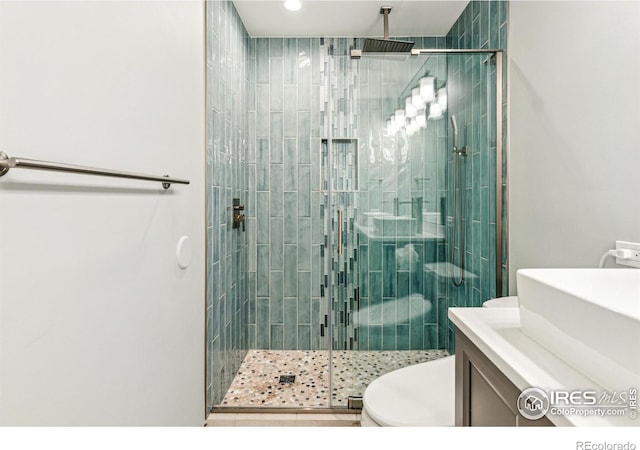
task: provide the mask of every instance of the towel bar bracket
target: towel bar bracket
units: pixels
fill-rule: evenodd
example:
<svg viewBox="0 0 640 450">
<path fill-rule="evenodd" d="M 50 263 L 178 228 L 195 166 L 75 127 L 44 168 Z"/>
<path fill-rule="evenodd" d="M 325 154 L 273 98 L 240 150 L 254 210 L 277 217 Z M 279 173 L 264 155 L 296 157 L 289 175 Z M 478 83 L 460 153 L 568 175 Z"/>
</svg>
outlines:
<svg viewBox="0 0 640 450">
<path fill-rule="evenodd" d="M 9 169 L 10 168 L 2 166 L 4 167 L 0 167 L 0 177 L 4 176 L 9 170 Z M 5 160 L 9 159 L 5 152 L 0 151 L 0 160 Z"/>
</svg>

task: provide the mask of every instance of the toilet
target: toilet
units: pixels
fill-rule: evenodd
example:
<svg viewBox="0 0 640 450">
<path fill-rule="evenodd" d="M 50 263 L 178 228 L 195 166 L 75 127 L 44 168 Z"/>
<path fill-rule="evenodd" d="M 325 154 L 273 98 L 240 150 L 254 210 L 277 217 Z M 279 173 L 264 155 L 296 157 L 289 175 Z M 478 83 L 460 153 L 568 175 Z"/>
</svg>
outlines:
<svg viewBox="0 0 640 450">
<path fill-rule="evenodd" d="M 375 379 L 366 389 L 363 396 L 363 407 L 361 415 L 361 426 L 387 426 L 430 426 L 441 427 L 454 426 L 454 411 L 455 355 L 399 369 Z M 517 297 L 502 297 L 486 301 L 482 307 L 518 307 Z"/>
</svg>

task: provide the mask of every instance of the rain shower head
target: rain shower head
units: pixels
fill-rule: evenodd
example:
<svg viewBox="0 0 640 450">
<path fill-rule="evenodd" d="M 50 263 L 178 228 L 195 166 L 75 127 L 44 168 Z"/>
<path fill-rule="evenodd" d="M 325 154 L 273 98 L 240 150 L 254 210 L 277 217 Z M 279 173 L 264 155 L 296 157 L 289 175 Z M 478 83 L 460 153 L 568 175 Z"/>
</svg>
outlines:
<svg viewBox="0 0 640 450">
<path fill-rule="evenodd" d="M 363 47 L 363 53 L 408 53 L 412 48 L 415 43 L 408 41 L 404 41 L 385 39 L 366 38 Z"/>
<path fill-rule="evenodd" d="M 405 53 L 410 52 L 415 42 L 407 41 L 393 40 L 389 39 L 389 28 L 388 17 L 392 8 L 387 6 L 382 6 L 379 13 L 384 15 L 384 39 L 366 38 L 362 50 L 363 53 Z"/>
</svg>

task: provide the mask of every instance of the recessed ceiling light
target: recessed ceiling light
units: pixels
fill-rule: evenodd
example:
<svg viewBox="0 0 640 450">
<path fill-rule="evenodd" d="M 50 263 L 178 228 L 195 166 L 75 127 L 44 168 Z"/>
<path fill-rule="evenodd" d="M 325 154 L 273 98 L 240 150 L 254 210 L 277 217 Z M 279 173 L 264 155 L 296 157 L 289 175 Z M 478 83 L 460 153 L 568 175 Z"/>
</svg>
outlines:
<svg viewBox="0 0 640 450">
<path fill-rule="evenodd" d="M 284 6 L 288 9 L 292 11 L 296 11 L 300 9 L 301 8 L 301 4 L 300 0 L 285 0 L 284 2 Z"/>
</svg>

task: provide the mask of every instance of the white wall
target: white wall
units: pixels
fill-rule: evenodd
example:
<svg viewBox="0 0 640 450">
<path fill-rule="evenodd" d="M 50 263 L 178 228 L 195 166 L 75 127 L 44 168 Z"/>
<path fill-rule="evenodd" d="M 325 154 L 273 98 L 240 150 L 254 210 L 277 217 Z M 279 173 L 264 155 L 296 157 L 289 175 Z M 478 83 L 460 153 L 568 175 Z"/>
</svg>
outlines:
<svg viewBox="0 0 640 450">
<path fill-rule="evenodd" d="M 202 2 L 1 2 L 0 9 L 0 148 L 8 155 L 188 178 L 191 186 L 174 185 L 168 192 L 155 183 L 42 172 L 13 170 L 0 181 L 0 425 L 201 425 L 204 417 L 204 37 Z M 188 235 L 193 245 L 193 264 L 186 270 L 178 269 L 174 249 L 181 235 Z"/>
<path fill-rule="evenodd" d="M 515 292 L 515 270 L 527 267 L 596 267 L 601 255 L 615 244 L 615 239 L 640 241 L 640 30 L 640 2 L 600 2 L 564 1 L 542 2 L 512 1 L 510 5 L 509 41 L 510 137 L 510 291 Z"/>
</svg>

